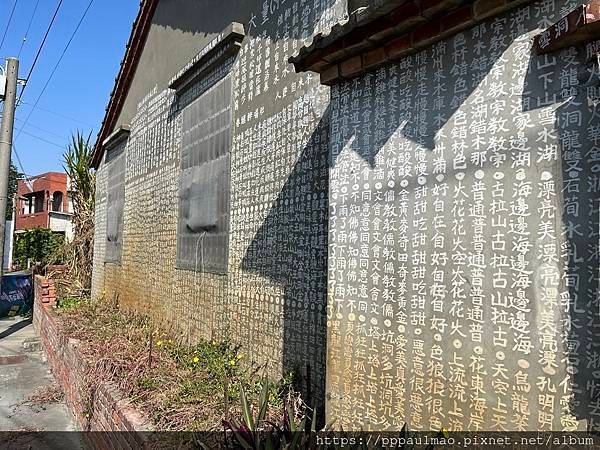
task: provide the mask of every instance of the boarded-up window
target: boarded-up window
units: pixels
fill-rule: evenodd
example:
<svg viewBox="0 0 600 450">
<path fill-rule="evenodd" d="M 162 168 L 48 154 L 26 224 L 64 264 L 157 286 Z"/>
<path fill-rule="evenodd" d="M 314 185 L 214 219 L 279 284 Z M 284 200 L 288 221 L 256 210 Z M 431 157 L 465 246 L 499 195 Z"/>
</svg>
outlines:
<svg viewBox="0 0 600 450">
<path fill-rule="evenodd" d="M 227 269 L 228 244 L 229 196 L 231 129 L 231 76 L 227 75 L 183 109 L 183 128 L 178 236 L 177 249 L 177 268 L 216 273 L 225 273 Z"/>
<path fill-rule="evenodd" d="M 123 241 L 124 207 L 125 185 L 125 152 L 126 140 L 120 140 L 122 141 L 106 151 L 106 162 L 108 169 L 108 190 L 107 213 L 106 246 L 105 261 L 111 263 L 121 264 Z"/>
</svg>

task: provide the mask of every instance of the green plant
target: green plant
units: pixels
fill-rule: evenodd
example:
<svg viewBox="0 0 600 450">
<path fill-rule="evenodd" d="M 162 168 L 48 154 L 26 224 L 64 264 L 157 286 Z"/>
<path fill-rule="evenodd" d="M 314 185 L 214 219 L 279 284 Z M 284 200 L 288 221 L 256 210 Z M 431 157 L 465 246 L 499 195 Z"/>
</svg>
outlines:
<svg viewBox="0 0 600 450">
<path fill-rule="evenodd" d="M 80 196 L 80 200 L 84 205 L 86 209 L 94 210 L 95 194 L 95 175 L 91 170 L 91 160 L 94 148 L 90 145 L 91 133 L 85 138 L 81 132 L 78 132 L 71 136 L 71 142 L 67 145 L 67 150 L 63 157 L 64 159 L 64 168 L 68 175 L 71 181 L 73 190 Z"/>
<path fill-rule="evenodd" d="M 71 182 L 73 205 L 73 216 L 74 240 L 66 246 L 66 264 L 68 269 L 60 284 L 62 290 L 73 296 L 83 296 L 87 295 L 91 287 L 92 264 L 93 258 L 94 219 L 95 199 L 95 187 L 96 177 L 90 165 L 93 152 L 93 148 L 90 144 L 91 132 L 86 138 L 81 132 L 77 132 L 71 139 L 64 157 L 64 168 L 68 175 Z"/>
<path fill-rule="evenodd" d="M 82 303 L 83 299 L 79 297 L 66 297 L 68 298 L 59 299 L 57 303 L 57 308 L 62 309 L 64 309 L 73 308 L 78 306 Z"/>
<path fill-rule="evenodd" d="M 235 438 L 234 446 L 246 449 L 263 449 L 268 450 L 277 448 L 281 449 L 296 450 L 312 448 L 311 439 L 316 432 L 316 411 L 314 407 L 310 419 L 304 411 L 301 417 L 298 421 L 294 409 L 288 401 L 285 405 L 280 423 L 275 423 L 267 419 L 269 404 L 270 383 L 265 378 L 262 383 L 262 388 L 257 407 L 258 414 L 254 415 L 244 387 L 240 383 L 239 390 L 240 402 L 242 410 L 242 418 L 223 421 L 223 426 L 232 433 Z M 332 423 L 324 431 L 331 429 Z"/>
<path fill-rule="evenodd" d="M 20 267 L 24 268 L 28 266 L 28 263 L 32 265 L 37 264 L 47 265 L 53 263 L 61 262 L 61 254 L 64 243 L 64 235 L 56 234 L 50 230 L 42 228 L 36 228 L 28 230 L 24 233 L 17 236 L 14 251 L 14 259 Z"/>
<path fill-rule="evenodd" d="M 65 334 L 81 342 L 80 352 L 88 361 L 89 370 L 85 375 L 87 397 L 93 398 L 95 386 L 101 381 L 111 381 L 141 410 L 154 422 L 156 429 L 162 431 L 211 432 L 215 439 L 221 436 L 217 431 L 222 430 L 222 420 L 241 415 L 238 385 L 242 385 L 250 402 L 255 403 L 262 392 L 263 385 L 258 374 L 265 368 L 255 364 L 241 348 L 226 339 L 200 340 L 191 345 L 181 336 L 165 330 L 164 323 L 157 325 L 147 316 L 119 307 L 118 297 L 111 301 L 104 298 L 67 302 L 71 306 L 57 309 L 57 316 Z M 269 405 L 268 421 L 277 421 L 283 410 L 285 400 L 296 406 L 300 401 L 292 386 L 294 380 L 290 374 L 282 379 L 269 383 L 267 398 Z"/>
<path fill-rule="evenodd" d="M 14 206 L 14 197 L 17 192 L 18 184 L 18 180 L 23 179 L 24 175 L 17 170 L 15 166 L 11 162 L 9 172 L 8 196 L 8 201 L 6 211 L 6 220 L 11 220 L 12 218 Z"/>
<path fill-rule="evenodd" d="M 310 418 L 306 413 L 306 409 L 298 416 L 288 402 L 279 423 L 275 423 L 267 419 L 269 404 L 268 398 L 269 384 L 266 378 L 262 384 L 262 391 L 254 414 L 250 401 L 243 386 L 239 386 L 242 413 L 241 418 L 236 418 L 223 422 L 224 429 L 233 435 L 234 441 L 226 448 L 242 448 L 246 450 L 270 450 L 275 449 L 296 450 L 321 449 L 351 449 L 356 450 L 381 449 L 383 444 L 377 444 L 369 445 L 369 435 L 363 432 L 348 434 L 355 439 L 347 442 L 330 440 L 327 444 L 317 443 L 317 434 L 327 436 L 333 433 L 333 421 L 318 433 L 316 427 L 317 422 L 316 411 L 313 407 Z M 394 447 L 404 450 L 412 450 L 416 449 L 414 434 L 410 432 L 405 424 L 397 437 L 401 443 Z M 442 430 L 437 434 L 437 438 L 448 438 L 446 430 Z M 430 444 L 424 450 L 434 450 L 434 445 Z"/>
</svg>

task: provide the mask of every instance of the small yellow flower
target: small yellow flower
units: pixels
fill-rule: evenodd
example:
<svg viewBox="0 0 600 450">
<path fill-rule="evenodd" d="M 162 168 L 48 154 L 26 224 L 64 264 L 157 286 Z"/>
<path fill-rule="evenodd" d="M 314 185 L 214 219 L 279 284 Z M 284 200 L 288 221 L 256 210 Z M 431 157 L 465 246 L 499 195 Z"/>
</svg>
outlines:
<svg viewBox="0 0 600 450">
<path fill-rule="evenodd" d="M 199 358 L 198 357 L 194 357 L 193 360 L 194 363 L 198 363 L 199 362 Z"/>
<path fill-rule="evenodd" d="M 163 341 L 160 340 L 156 342 L 156 346 L 159 347 L 161 347 L 163 345 Z"/>
<path fill-rule="evenodd" d="M 237 354 L 237 359 L 240 360 L 244 357 L 242 356 L 244 355 L 240 354 L 238 356 Z"/>
<path fill-rule="evenodd" d="M 231 366 L 235 366 L 236 362 L 236 361 L 232 359 L 231 361 L 230 359 L 230 364 Z"/>
<path fill-rule="evenodd" d="M 169 344 L 172 344 L 173 342 L 170 338 L 168 341 Z"/>
</svg>

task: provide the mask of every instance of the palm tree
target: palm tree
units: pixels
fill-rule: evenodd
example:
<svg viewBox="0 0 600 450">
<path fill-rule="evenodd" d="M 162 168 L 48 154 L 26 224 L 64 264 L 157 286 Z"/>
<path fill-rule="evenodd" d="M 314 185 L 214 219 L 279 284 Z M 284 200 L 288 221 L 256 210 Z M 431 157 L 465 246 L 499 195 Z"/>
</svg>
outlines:
<svg viewBox="0 0 600 450">
<path fill-rule="evenodd" d="M 89 294 L 91 286 L 92 265 L 93 259 L 95 196 L 96 176 L 90 166 L 93 149 L 90 144 L 91 132 L 86 138 L 80 131 L 73 135 L 64 155 L 64 168 L 70 178 L 73 203 L 73 215 L 74 237 L 73 242 L 67 244 L 66 251 L 66 260 L 68 268 L 67 281 L 70 295 L 80 296 Z"/>
</svg>

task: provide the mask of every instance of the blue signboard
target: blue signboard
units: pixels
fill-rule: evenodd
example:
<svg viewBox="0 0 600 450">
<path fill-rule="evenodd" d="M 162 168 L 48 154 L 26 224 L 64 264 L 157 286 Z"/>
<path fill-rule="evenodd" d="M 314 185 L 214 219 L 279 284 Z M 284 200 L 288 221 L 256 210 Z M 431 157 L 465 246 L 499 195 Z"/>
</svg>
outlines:
<svg viewBox="0 0 600 450">
<path fill-rule="evenodd" d="M 33 293 L 32 278 L 30 274 L 19 273 L 17 274 L 9 274 L 2 277 L 2 281 L 0 289 L 0 317 L 8 317 L 26 313 L 31 310 L 33 302 Z"/>
</svg>

